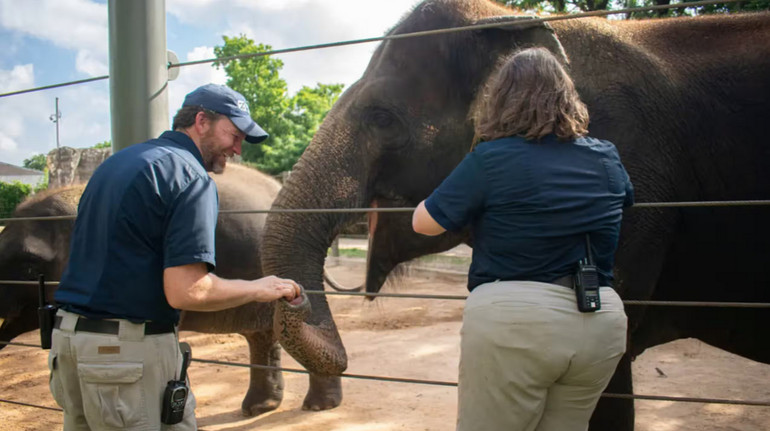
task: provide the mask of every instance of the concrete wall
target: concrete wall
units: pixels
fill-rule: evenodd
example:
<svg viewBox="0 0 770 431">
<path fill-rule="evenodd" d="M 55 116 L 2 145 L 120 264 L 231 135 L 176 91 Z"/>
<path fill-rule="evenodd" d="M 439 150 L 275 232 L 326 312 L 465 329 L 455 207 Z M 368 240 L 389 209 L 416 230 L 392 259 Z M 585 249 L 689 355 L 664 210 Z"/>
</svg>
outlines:
<svg viewBox="0 0 770 431">
<path fill-rule="evenodd" d="M 78 149 L 67 147 L 59 147 L 61 148 L 50 151 L 47 156 L 47 165 L 49 173 L 49 181 L 48 188 L 54 188 L 74 184 L 86 183 L 94 171 L 105 159 L 111 155 L 111 149 L 107 148 L 103 149 L 88 148 L 82 149 Z"/>
</svg>

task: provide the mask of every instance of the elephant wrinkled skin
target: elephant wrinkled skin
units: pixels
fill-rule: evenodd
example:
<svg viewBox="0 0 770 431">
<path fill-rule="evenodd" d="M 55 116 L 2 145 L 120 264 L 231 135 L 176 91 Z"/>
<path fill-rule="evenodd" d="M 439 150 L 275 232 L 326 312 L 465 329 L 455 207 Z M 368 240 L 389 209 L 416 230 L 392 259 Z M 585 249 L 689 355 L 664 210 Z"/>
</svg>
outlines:
<svg viewBox="0 0 770 431">
<path fill-rule="evenodd" d="M 377 48 L 363 76 L 339 98 L 276 199 L 275 208 L 338 208 L 414 206 L 426 197 L 467 153 L 473 137 L 472 112 L 481 88 L 500 59 L 520 47 L 544 46 L 568 64 L 577 87 L 591 114 L 591 136 L 615 142 L 635 185 L 637 202 L 770 199 L 770 158 L 765 127 L 770 114 L 770 14 L 762 13 L 621 22 L 597 18 L 552 22 L 550 26 L 512 15 L 511 11 L 484 0 L 426 0 L 390 31 L 391 35 L 484 23 L 517 23 L 521 25 L 385 41 Z M 627 299 L 770 302 L 770 227 L 765 207 L 713 208 L 635 209 L 626 210 L 616 264 L 616 289 Z M 683 337 L 692 337 L 755 360 L 770 363 L 770 350 L 759 333 L 770 324 L 770 313 L 754 309 L 658 307 L 628 306 L 630 345 L 607 392 L 632 393 L 630 359 L 649 347 Z M 309 289 L 322 289 L 322 270 L 327 248 L 342 227 L 353 219 L 353 214 L 287 213 L 268 216 L 262 257 L 264 273 L 293 278 Z M 468 232 L 451 232 L 431 239 L 413 233 L 408 213 L 372 213 L 369 218 L 370 241 L 365 290 L 376 293 L 395 266 L 421 255 L 441 251 L 470 240 Z M 323 295 L 312 295 L 314 312 L 296 332 L 287 350 L 320 373 L 334 374 L 343 368 L 344 351 Z M 603 398 L 592 419 L 591 430 L 633 430 L 633 401 Z M 323 345 L 302 342 L 301 335 L 326 339 Z"/>
<path fill-rule="evenodd" d="M 73 220 L 53 221 L 11 221 L 0 235 L 0 280 L 36 280 L 38 274 L 43 274 L 47 280 L 59 280 L 69 255 L 70 238 Z M 285 300 L 272 303 L 254 303 L 218 312 L 183 312 L 179 329 L 210 333 L 240 333 L 248 340 L 251 364 L 280 367 L 280 347 L 273 326 L 274 305 L 287 310 L 275 321 L 276 327 L 299 326 L 309 310 L 295 310 Z M 261 278 L 260 254 L 265 214 L 219 214 L 216 237 L 217 274 L 225 278 L 252 279 Z M 229 165 L 223 175 L 212 175 L 218 186 L 221 210 L 250 210 L 269 208 L 281 185 L 270 177 L 252 169 L 237 165 Z M 38 303 L 37 288 L 0 284 L 0 318 L 5 318 L 0 325 L 0 340 L 7 341 L 22 333 L 38 328 L 36 308 Z M 280 371 L 252 369 L 249 388 L 242 404 L 242 410 L 248 417 L 276 409 L 282 400 L 284 383 Z M 21 205 L 15 213 L 15 217 L 74 215 L 84 186 L 80 185 L 49 192 L 33 197 Z M 311 374 L 307 401 L 303 407 L 310 409 L 330 408 L 338 405 L 328 399 L 339 400 L 340 394 L 329 394 L 325 387 L 320 388 L 318 382 L 325 382 L 328 377 Z M 54 293 L 49 290 L 49 302 Z"/>
</svg>

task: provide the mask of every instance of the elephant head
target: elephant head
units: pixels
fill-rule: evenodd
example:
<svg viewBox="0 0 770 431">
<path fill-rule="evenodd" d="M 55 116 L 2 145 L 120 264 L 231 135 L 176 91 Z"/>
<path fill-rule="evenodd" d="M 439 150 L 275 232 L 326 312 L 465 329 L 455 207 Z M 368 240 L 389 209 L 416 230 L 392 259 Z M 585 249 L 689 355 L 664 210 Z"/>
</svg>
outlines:
<svg viewBox="0 0 770 431">
<path fill-rule="evenodd" d="M 487 23 L 502 26 L 419 38 L 389 39 L 377 48 L 363 76 L 343 94 L 328 115 L 274 202 L 274 208 L 291 209 L 316 208 L 377 208 L 414 206 L 427 196 L 469 151 L 473 136 L 471 108 L 481 86 L 495 67 L 499 57 L 520 47 L 535 45 L 548 47 L 566 63 L 566 57 L 552 30 L 543 23 L 534 23 L 525 17 L 498 17 L 511 11 L 484 1 L 458 1 L 451 9 L 437 1 L 425 1 L 389 32 L 389 37 L 414 32 Z M 321 290 L 323 266 L 328 247 L 342 227 L 355 218 L 352 213 L 274 213 L 268 216 L 262 260 L 265 272 L 295 279 L 307 289 Z M 366 292 L 377 292 L 396 265 L 422 255 L 442 251 L 469 240 L 467 233 L 453 233 L 431 238 L 420 236 L 411 230 L 411 214 L 369 212 L 370 244 L 367 261 Z M 302 328 L 280 339 L 286 350 L 312 371 L 332 373 L 342 370 L 344 353 L 325 299 L 322 295 L 312 295 L 312 312 Z M 329 352 L 343 353 L 330 358 Z"/>
<path fill-rule="evenodd" d="M 9 222 L 0 234 L 0 275 L 0 280 L 7 281 L 36 281 L 41 274 L 48 280 L 58 280 L 66 264 L 69 253 L 69 241 L 74 219 L 58 220 L 22 220 Z M 4 284 L 0 282 L 0 319 L 0 341 L 10 341 L 19 334 L 39 328 L 36 309 L 39 297 L 38 288 L 33 285 Z M 26 201 L 19 206 L 14 213 L 14 217 L 31 217 L 71 216 L 75 214 L 78 201 L 82 192 L 83 186 L 73 186 L 56 194 L 45 192 Z M 46 300 L 51 304 L 54 289 L 49 287 L 46 291 Z"/>
</svg>

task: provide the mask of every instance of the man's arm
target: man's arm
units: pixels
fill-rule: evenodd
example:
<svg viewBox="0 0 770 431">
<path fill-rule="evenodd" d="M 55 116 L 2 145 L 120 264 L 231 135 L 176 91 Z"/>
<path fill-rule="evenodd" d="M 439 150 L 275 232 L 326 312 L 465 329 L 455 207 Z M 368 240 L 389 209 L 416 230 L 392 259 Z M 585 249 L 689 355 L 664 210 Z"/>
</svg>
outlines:
<svg viewBox="0 0 770 431">
<path fill-rule="evenodd" d="M 434 236 L 444 233 L 446 231 L 429 213 L 425 206 L 425 202 L 424 200 L 418 204 L 413 214 L 412 225 L 414 231 L 423 235 Z"/>
<path fill-rule="evenodd" d="M 251 302 L 269 302 L 283 297 L 290 301 L 302 295 L 299 285 L 292 280 L 269 276 L 254 280 L 223 279 L 208 271 L 205 263 L 194 263 L 185 265 L 166 268 L 163 273 L 164 283 L 164 292 L 169 305 L 175 309 L 195 311 L 216 311 L 239 306 Z"/>
</svg>

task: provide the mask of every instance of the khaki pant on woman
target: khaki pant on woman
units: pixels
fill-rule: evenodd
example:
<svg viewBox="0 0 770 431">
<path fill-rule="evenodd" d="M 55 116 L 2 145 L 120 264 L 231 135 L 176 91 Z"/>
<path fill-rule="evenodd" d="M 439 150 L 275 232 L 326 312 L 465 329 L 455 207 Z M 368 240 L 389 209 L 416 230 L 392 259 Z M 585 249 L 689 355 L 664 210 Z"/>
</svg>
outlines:
<svg viewBox="0 0 770 431">
<path fill-rule="evenodd" d="M 626 347 L 627 320 L 621 300 L 612 288 L 602 287 L 600 292 L 602 304 L 601 310 L 593 313 L 578 312 L 574 290 L 562 286 L 544 283 L 523 281 L 500 281 L 481 285 L 474 289 L 466 303 L 463 320 L 459 380 L 458 431 L 584 431 L 601 394 L 606 387 Z"/>
</svg>

